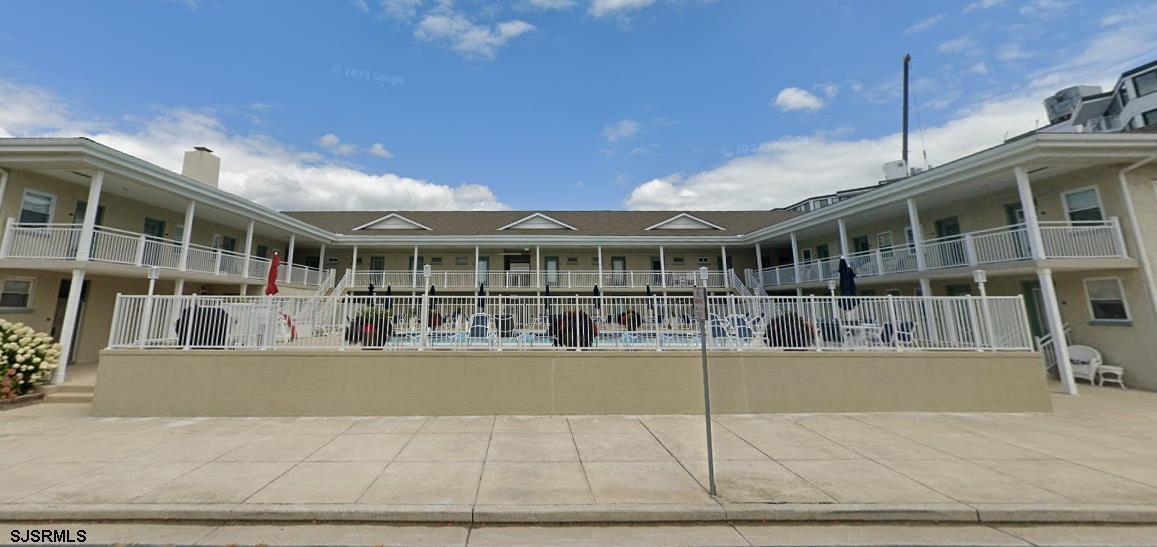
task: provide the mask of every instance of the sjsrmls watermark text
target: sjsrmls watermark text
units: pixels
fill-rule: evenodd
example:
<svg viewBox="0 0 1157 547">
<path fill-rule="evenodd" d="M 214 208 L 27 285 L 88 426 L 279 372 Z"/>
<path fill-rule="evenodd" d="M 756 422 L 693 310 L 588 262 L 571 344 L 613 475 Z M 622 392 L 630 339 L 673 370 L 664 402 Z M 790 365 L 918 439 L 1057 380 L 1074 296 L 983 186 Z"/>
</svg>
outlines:
<svg viewBox="0 0 1157 547">
<path fill-rule="evenodd" d="M 400 85 L 405 83 L 405 78 L 396 74 L 391 75 L 354 67 L 349 67 L 335 64 L 330 68 L 334 74 L 346 77 L 395 85 Z"/>
<path fill-rule="evenodd" d="M 87 532 L 83 529 L 74 530 L 68 529 L 55 529 L 47 528 L 39 529 L 32 528 L 28 529 L 11 529 L 8 540 L 13 544 L 78 544 L 87 542 Z"/>
</svg>

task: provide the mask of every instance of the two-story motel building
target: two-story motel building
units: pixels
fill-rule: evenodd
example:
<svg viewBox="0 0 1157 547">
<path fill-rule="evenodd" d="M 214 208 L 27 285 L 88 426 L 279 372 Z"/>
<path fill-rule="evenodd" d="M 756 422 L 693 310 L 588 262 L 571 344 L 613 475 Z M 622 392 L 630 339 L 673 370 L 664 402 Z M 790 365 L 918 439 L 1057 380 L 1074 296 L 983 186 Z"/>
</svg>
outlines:
<svg viewBox="0 0 1157 547">
<path fill-rule="evenodd" d="M 145 294 L 150 270 L 158 273 L 157 294 L 260 294 L 273 252 L 282 255 L 281 287 L 292 294 L 365 293 L 370 285 L 400 293 L 424 291 L 423 267 L 431 266 L 430 282 L 440 294 L 469 293 L 482 283 L 494 294 L 590 294 L 594 287 L 617 294 L 688 294 L 697 268 L 708 267 L 711 289 L 742 294 L 826 294 L 840 256 L 846 257 L 859 274 L 860 294 L 945 295 L 976 294 L 975 271 L 986 271 L 988 295 L 1024 295 L 1033 331 L 1062 357 L 1068 343 L 1095 346 L 1110 364 L 1125 366 L 1131 386 L 1157 390 L 1157 290 L 1153 275 L 1157 234 L 1157 133 L 1139 131 L 1109 134 L 1033 133 L 813 211 L 513 211 L 465 212 L 405 211 L 278 212 L 217 188 L 219 160 L 204 148 L 189 152 L 181 175 L 84 138 L 0 139 L 0 218 L 5 219 L 0 250 L 0 315 L 59 336 L 73 364 L 92 364 L 106 345 L 115 294 Z"/>
</svg>

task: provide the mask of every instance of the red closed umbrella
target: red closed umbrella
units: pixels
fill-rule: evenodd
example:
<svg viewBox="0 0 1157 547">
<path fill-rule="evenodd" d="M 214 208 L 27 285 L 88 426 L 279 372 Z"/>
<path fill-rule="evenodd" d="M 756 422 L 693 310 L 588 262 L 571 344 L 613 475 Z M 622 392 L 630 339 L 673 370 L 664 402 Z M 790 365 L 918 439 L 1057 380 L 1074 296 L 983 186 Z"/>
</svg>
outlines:
<svg viewBox="0 0 1157 547">
<path fill-rule="evenodd" d="M 276 282 L 277 280 L 279 267 L 281 262 L 279 253 L 275 251 L 270 263 L 267 280 L 267 285 L 265 291 L 265 295 L 276 295 L 279 291 Z"/>
</svg>

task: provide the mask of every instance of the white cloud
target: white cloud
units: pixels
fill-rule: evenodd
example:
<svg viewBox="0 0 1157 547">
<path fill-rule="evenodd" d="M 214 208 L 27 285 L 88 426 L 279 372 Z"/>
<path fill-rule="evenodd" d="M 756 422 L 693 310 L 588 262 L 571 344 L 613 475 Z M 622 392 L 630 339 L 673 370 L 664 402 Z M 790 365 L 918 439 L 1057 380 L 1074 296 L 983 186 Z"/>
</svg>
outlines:
<svg viewBox="0 0 1157 547">
<path fill-rule="evenodd" d="M 387 159 L 393 158 L 393 153 L 380 143 L 373 143 L 368 151 L 372 155 Z"/>
<path fill-rule="evenodd" d="M 773 102 L 774 105 L 784 111 L 807 110 L 818 110 L 824 106 L 824 101 L 807 91 L 797 87 L 788 87 L 779 92 Z"/>
<path fill-rule="evenodd" d="M 1033 53 L 1022 49 L 1019 43 L 1009 43 L 1002 46 L 997 52 L 997 58 L 1003 61 L 1012 61 L 1023 60 L 1032 57 Z"/>
<path fill-rule="evenodd" d="M 89 137 L 103 144 L 179 173 L 185 152 L 195 145 L 209 147 L 222 158 L 221 188 L 225 190 L 268 206 L 284 210 L 433 209 L 440 210 L 507 209 L 488 187 L 476 184 L 447 185 L 390 173 L 375 174 L 323 160 L 316 154 L 296 150 L 266 135 L 235 133 L 210 113 L 186 109 L 163 110 L 150 118 L 133 118 L 128 125 L 116 127 L 78 114 L 54 94 L 42 89 L 0 81 L 0 136 Z"/>
<path fill-rule="evenodd" d="M 382 0 L 380 4 L 383 12 L 388 16 L 396 19 L 405 20 L 409 20 L 415 17 L 419 8 L 424 4 L 424 0 Z"/>
<path fill-rule="evenodd" d="M 905 35 L 919 32 L 930 29 L 942 21 L 945 17 L 941 14 L 937 14 L 937 15 L 926 18 L 908 27 L 904 32 Z"/>
<path fill-rule="evenodd" d="M 938 49 L 941 53 L 948 54 L 958 53 L 966 50 L 972 47 L 974 43 L 972 40 L 966 37 L 962 37 L 944 42 L 938 45 Z"/>
<path fill-rule="evenodd" d="M 1023 15 L 1034 16 L 1048 16 L 1062 13 L 1068 10 L 1074 3 L 1070 0 L 1032 0 L 1020 9 L 1019 13 Z"/>
<path fill-rule="evenodd" d="M 1001 4 L 1005 0 L 980 0 L 967 4 L 963 10 L 964 13 L 969 13 L 978 10 L 986 10 Z"/>
<path fill-rule="evenodd" d="M 624 15 L 639 11 L 655 3 L 655 0 L 592 0 L 588 13 L 597 18 L 612 16 Z"/>
<path fill-rule="evenodd" d="M 972 74 L 983 75 L 988 75 L 989 71 L 987 64 L 983 62 L 978 62 L 969 67 L 968 72 Z"/>
<path fill-rule="evenodd" d="M 810 196 L 873 183 L 882 179 L 882 163 L 899 157 L 900 137 L 899 133 L 856 139 L 836 134 L 787 136 L 764 143 L 746 155 L 733 157 L 712 168 L 693 173 L 676 173 L 651 179 L 636 186 L 624 204 L 630 209 L 766 209 L 783 206 Z M 1115 18 L 1110 25 L 1059 64 L 1025 75 L 1025 85 L 954 112 L 946 122 L 925 127 L 922 136 L 914 141 L 917 150 L 926 149 L 932 163 L 944 163 L 998 144 L 1004 139 L 1033 129 L 1047 122 L 1040 100 L 1061 87 L 1083 83 L 1111 84 L 1120 72 L 1152 59 L 1152 44 L 1157 42 L 1157 25 L 1151 25 L 1152 18 Z M 1157 2 L 1147 8 L 1146 14 L 1157 15 Z"/>
<path fill-rule="evenodd" d="M 566 9 L 572 7 L 577 2 L 574 0 L 528 0 L 528 4 L 532 7 L 544 10 L 557 10 Z"/>
<path fill-rule="evenodd" d="M 469 58 L 493 59 L 497 50 L 512 39 L 535 30 L 535 26 L 520 20 L 503 21 L 491 26 L 477 24 L 464 14 L 451 9 L 445 4 L 423 16 L 415 31 L 415 36 L 426 41 L 443 43 Z"/>
<path fill-rule="evenodd" d="M 630 119 L 624 119 L 604 127 L 603 134 L 608 143 L 626 139 L 633 139 L 641 129 L 641 125 L 638 121 Z"/>
<path fill-rule="evenodd" d="M 331 133 L 322 136 L 319 140 L 320 146 L 334 155 L 346 157 L 354 155 L 358 151 L 356 146 L 351 144 L 342 143 L 339 137 Z"/>
<path fill-rule="evenodd" d="M 355 7 L 354 8 L 365 13 L 369 13 L 371 10 L 369 6 L 365 0 L 351 0 L 351 4 Z"/>
</svg>

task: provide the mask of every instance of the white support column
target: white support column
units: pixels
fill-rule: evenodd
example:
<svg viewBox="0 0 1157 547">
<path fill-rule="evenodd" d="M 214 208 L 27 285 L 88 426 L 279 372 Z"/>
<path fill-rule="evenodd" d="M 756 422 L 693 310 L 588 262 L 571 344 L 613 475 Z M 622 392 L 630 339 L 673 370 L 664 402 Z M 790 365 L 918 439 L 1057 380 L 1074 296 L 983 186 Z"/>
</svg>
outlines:
<svg viewBox="0 0 1157 547">
<path fill-rule="evenodd" d="M 254 221 L 250 220 L 247 226 L 245 239 L 244 250 L 243 268 L 242 273 L 243 278 L 248 278 L 250 270 L 250 259 L 252 251 L 253 237 L 255 225 Z"/>
<path fill-rule="evenodd" d="M 660 270 L 660 283 L 661 287 L 666 288 L 667 284 L 667 281 L 665 273 L 665 251 L 663 246 L 659 246 Z"/>
<path fill-rule="evenodd" d="M 358 246 L 354 244 L 352 252 L 351 267 L 351 275 L 350 284 L 351 286 L 355 284 L 354 281 L 356 278 L 356 271 L 358 256 Z"/>
<path fill-rule="evenodd" d="M 191 240 L 196 203 L 195 201 L 189 200 L 186 207 L 181 244 L 181 251 L 179 267 L 180 271 L 187 271 L 188 260 L 188 256 Z"/>
<path fill-rule="evenodd" d="M 932 290 L 929 278 L 919 278 L 919 285 L 921 289 L 921 296 L 932 296 Z"/>
<path fill-rule="evenodd" d="M 3 209 L 3 205 L 9 178 L 9 172 L 0 168 L 0 211 L 4 210 Z"/>
<path fill-rule="evenodd" d="M 184 290 L 185 283 L 185 279 L 181 278 L 176 280 L 174 288 L 174 295 L 179 296 L 183 294 Z"/>
<path fill-rule="evenodd" d="M 65 381 L 67 367 L 74 350 L 73 343 L 75 333 L 78 328 L 79 310 L 85 276 L 85 269 L 78 268 L 73 270 L 69 288 L 59 341 L 61 347 L 60 360 L 58 367 L 54 373 L 53 382 L 59 384 Z"/>
<path fill-rule="evenodd" d="M 847 257 L 850 253 L 847 233 L 845 221 L 842 218 L 837 221 L 838 226 L 839 240 L 842 257 Z"/>
<path fill-rule="evenodd" d="M 92 179 L 90 185 L 77 253 L 76 261 L 89 261 L 96 219 L 98 213 L 104 174 L 104 170 L 97 170 Z M 83 280 L 83 271 L 81 279 Z"/>
<path fill-rule="evenodd" d="M 764 286 L 763 267 L 761 250 L 761 246 L 758 242 L 754 244 L 756 259 L 756 267 L 757 278 L 761 288 Z"/>
<path fill-rule="evenodd" d="M 535 276 L 536 282 L 535 286 L 541 288 L 543 284 L 543 279 L 541 271 L 542 266 L 541 259 L 540 246 L 535 245 Z"/>
<path fill-rule="evenodd" d="M 729 288 L 731 283 L 730 274 L 729 275 L 730 270 L 727 257 L 726 247 L 723 245 L 721 245 L 721 254 L 723 274 L 724 286 Z"/>
<path fill-rule="evenodd" d="M 419 259 L 419 247 L 415 244 L 412 265 L 412 287 L 417 287 L 418 278 L 419 272 L 419 267 L 418 263 Z M 428 287 L 425 288 L 428 290 Z"/>
<path fill-rule="evenodd" d="M 792 251 L 794 278 L 795 283 L 798 284 L 801 282 L 801 268 L 799 263 L 800 255 L 798 241 L 795 232 L 790 232 L 790 239 Z M 798 295 L 801 289 L 797 289 L 797 293 Z"/>
<path fill-rule="evenodd" d="M 926 265 L 923 242 L 923 234 L 919 215 L 915 201 L 910 198 L 907 201 L 907 205 L 911 234 L 912 232 L 912 243 L 916 257 L 917 267 L 920 272 L 926 270 Z"/>
<path fill-rule="evenodd" d="M 1014 169 L 1019 197 L 1023 212 L 1030 250 L 1034 260 L 1045 259 L 1043 239 L 1040 230 L 1029 178 L 1027 172 L 1023 166 L 1016 166 Z"/>
<path fill-rule="evenodd" d="M 326 244 L 321 242 L 320 247 L 318 262 L 319 278 L 319 282 L 325 277 L 324 273 L 326 270 L 325 264 L 326 252 Z"/>
<path fill-rule="evenodd" d="M 294 251 L 295 252 L 296 235 L 291 232 L 288 244 L 285 282 L 288 284 L 292 283 L 293 277 Z"/>
<path fill-rule="evenodd" d="M 480 263 L 480 247 L 475 245 L 475 259 L 474 266 L 475 274 L 474 283 L 480 283 L 481 274 L 479 269 Z"/>
<path fill-rule="evenodd" d="M 1037 273 L 1042 292 L 1042 296 L 1055 350 L 1055 355 L 1062 387 L 1070 395 L 1077 395 L 1077 389 L 1073 375 L 1068 348 L 1068 341 L 1064 331 L 1064 325 L 1060 310 L 1051 268 L 1038 268 Z"/>
<path fill-rule="evenodd" d="M 598 268 L 597 270 L 598 274 L 598 278 L 597 285 L 601 285 L 603 282 L 603 262 L 602 247 L 598 245 L 597 250 Z"/>
</svg>

